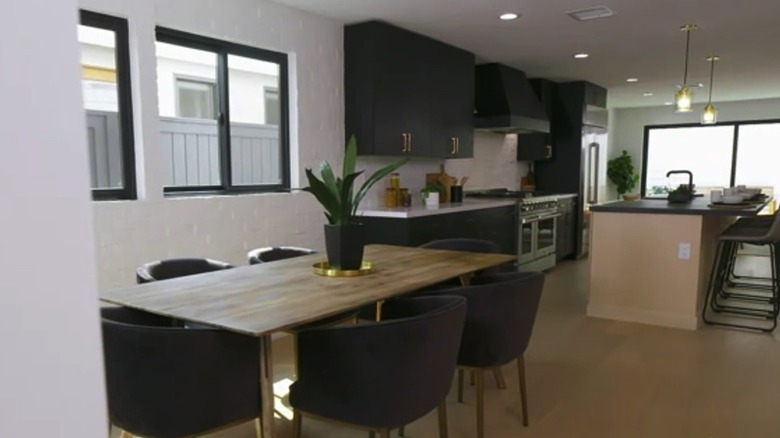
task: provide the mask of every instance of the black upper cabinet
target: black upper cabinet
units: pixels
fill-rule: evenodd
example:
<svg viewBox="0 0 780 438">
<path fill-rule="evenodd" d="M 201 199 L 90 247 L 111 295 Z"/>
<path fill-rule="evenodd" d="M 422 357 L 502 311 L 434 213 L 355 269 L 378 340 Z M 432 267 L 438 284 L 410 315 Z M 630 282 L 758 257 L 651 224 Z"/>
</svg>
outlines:
<svg viewBox="0 0 780 438">
<path fill-rule="evenodd" d="M 363 155 L 415 156 L 445 158 L 473 156 L 474 55 L 465 51 L 385 23 L 373 21 L 345 27 L 345 91 L 346 135 L 357 135 L 359 153 Z"/>
<path fill-rule="evenodd" d="M 517 148 L 517 159 L 524 161 L 539 161 L 552 159 L 554 153 L 550 134 L 544 133 L 533 133 L 531 134 L 522 134 L 518 135 Z"/>
</svg>

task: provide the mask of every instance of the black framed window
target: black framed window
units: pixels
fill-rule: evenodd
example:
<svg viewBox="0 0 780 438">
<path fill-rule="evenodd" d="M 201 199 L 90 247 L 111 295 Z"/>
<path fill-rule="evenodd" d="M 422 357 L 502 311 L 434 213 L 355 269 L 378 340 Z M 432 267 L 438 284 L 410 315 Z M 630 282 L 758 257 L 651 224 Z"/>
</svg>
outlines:
<svg viewBox="0 0 780 438">
<path fill-rule="evenodd" d="M 129 58 L 128 29 L 127 20 L 120 18 L 81 10 L 78 35 L 81 51 L 82 87 L 87 123 L 87 134 L 90 163 L 91 183 L 94 199 L 136 199 L 135 167 Z"/>
<path fill-rule="evenodd" d="M 159 27 L 158 26 L 156 47 L 161 146 L 165 160 L 165 192 L 171 194 L 207 192 L 228 193 L 274 191 L 289 188 L 288 55 Z"/>
<path fill-rule="evenodd" d="M 688 124 L 646 126 L 645 130 L 641 188 L 643 196 L 653 196 L 664 195 L 676 185 L 687 181 L 669 181 L 665 174 L 670 170 L 690 170 L 693 174 L 698 193 L 705 194 L 709 191 L 737 185 L 760 187 L 766 192 L 780 191 L 780 174 L 775 165 L 780 159 L 780 120 L 724 122 L 714 125 Z"/>
</svg>

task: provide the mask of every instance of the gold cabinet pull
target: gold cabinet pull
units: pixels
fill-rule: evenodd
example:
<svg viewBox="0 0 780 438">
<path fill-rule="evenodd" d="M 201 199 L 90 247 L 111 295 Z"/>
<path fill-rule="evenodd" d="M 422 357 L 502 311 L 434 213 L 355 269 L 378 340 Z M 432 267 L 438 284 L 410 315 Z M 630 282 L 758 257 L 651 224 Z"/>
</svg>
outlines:
<svg viewBox="0 0 780 438">
<path fill-rule="evenodd" d="M 412 135 L 411 133 L 407 133 L 408 142 L 407 151 L 407 152 L 411 152 L 412 148 Z"/>
<path fill-rule="evenodd" d="M 402 152 L 407 152 L 408 146 L 407 134 L 406 133 L 402 133 Z"/>
<path fill-rule="evenodd" d="M 456 140 L 456 154 L 459 154 L 459 137 L 457 137 Z"/>
<path fill-rule="evenodd" d="M 452 154 L 450 155 L 456 155 L 457 153 L 457 138 L 453 137 L 450 140 L 452 145 L 450 153 Z"/>
<path fill-rule="evenodd" d="M 547 154 L 546 158 L 548 159 L 552 157 L 552 146 L 550 145 L 546 145 L 547 150 Z"/>
</svg>

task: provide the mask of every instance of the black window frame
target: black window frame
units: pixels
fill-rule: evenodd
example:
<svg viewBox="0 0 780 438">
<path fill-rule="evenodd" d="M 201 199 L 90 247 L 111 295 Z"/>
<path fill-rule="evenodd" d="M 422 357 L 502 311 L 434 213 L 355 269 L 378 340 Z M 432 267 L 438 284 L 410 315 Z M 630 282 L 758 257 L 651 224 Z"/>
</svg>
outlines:
<svg viewBox="0 0 780 438">
<path fill-rule="evenodd" d="M 650 131 L 656 129 L 665 129 L 688 128 L 698 127 L 703 128 L 725 126 L 733 126 L 734 128 L 732 143 L 731 170 L 729 180 L 732 187 L 735 185 L 740 131 L 741 126 L 750 125 L 775 124 L 780 124 L 780 119 L 759 119 L 757 120 L 748 120 L 728 121 L 711 124 L 692 123 L 676 124 L 645 125 L 644 131 L 640 192 L 645 197 L 646 189 L 647 166 Z"/>
<path fill-rule="evenodd" d="M 217 77 L 216 88 L 218 95 L 218 113 L 217 118 L 220 159 L 220 185 L 205 186 L 164 187 L 164 195 L 169 196 L 212 194 L 242 194 L 289 191 L 290 187 L 289 105 L 289 89 L 288 58 L 287 54 L 212 38 L 169 28 L 156 26 L 156 41 L 188 48 L 212 52 L 217 56 Z M 280 147 L 280 172 L 282 179 L 281 184 L 251 185 L 234 185 L 232 179 L 230 132 L 229 82 L 228 55 L 235 55 L 279 64 L 280 123 L 279 127 Z"/>
<path fill-rule="evenodd" d="M 92 189 L 93 200 L 137 200 L 137 192 L 133 122 L 132 92 L 130 67 L 129 28 L 127 19 L 80 9 L 79 24 L 82 25 L 112 31 L 115 36 L 115 46 L 117 85 L 117 94 L 119 111 L 120 137 L 122 156 L 123 187 L 116 189 Z"/>
</svg>

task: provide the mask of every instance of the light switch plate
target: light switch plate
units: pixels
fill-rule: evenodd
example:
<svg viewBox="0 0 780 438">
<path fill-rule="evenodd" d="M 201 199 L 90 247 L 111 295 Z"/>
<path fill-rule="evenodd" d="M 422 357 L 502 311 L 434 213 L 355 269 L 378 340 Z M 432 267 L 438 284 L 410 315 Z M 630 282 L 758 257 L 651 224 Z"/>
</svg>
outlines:
<svg viewBox="0 0 780 438">
<path fill-rule="evenodd" d="M 692 244 L 683 242 L 678 244 L 678 259 L 685 260 L 689 260 L 691 256 L 691 245 Z"/>
</svg>

